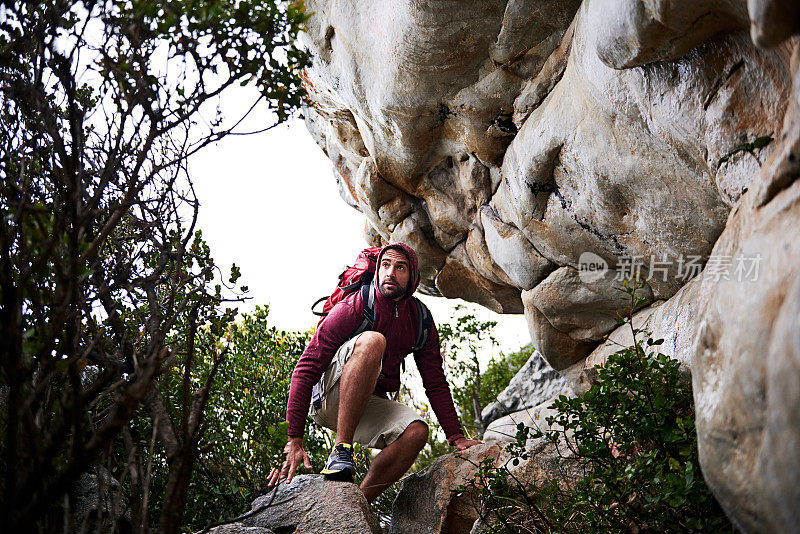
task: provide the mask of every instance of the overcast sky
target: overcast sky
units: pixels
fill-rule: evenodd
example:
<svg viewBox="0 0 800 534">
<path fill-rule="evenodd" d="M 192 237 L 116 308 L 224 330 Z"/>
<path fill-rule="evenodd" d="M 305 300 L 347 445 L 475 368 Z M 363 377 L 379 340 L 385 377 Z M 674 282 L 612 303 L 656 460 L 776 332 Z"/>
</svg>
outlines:
<svg viewBox="0 0 800 534">
<path fill-rule="evenodd" d="M 309 309 L 314 300 L 330 293 L 344 267 L 352 262 L 366 244 L 363 238 L 364 216 L 347 205 L 339 196 L 330 161 L 312 139 L 301 119 L 296 118 L 265 133 L 246 136 L 230 136 L 194 156 L 189 164 L 201 204 L 199 225 L 216 261 L 227 275 L 232 261 L 241 268 L 243 284 L 249 285 L 251 300 L 239 308 L 246 311 L 257 305 L 269 304 L 271 323 L 285 330 L 305 330 L 317 322 Z M 494 319 L 500 322 L 496 332 L 502 351 L 514 350 L 530 341 L 523 316 L 500 316 L 477 306 L 482 320 Z M 255 95 L 249 88 L 238 89 L 222 103 L 222 108 L 229 117 L 248 107 Z M 455 304 L 463 301 L 422 296 L 438 323 L 448 320 Z M 262 111 L 247 124 L 254 130 L 272 123 L 269 115 Z"/>
</svg>

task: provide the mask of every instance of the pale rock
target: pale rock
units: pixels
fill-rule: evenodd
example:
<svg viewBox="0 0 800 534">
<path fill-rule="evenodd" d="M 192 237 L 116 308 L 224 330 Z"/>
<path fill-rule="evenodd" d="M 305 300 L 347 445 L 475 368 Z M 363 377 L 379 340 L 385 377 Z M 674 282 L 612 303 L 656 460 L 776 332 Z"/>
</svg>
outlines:
<svg viewBox="0 0 800 534">
<path fill-rule="evenodd" d="M 596 280 L 583 280 L 577 269 L 570 267 L 561 267 L 552 273 L 533 290 L 531 297 L 532 304 L 546 317 L 549 323 L 559 330 L 567 333 L 573 338 L 580 341 L 601 341 L 605 333 L 614 329 L 624 315 L 621 310 L 628 302 L 629 295 L 622 290 L 620 281 L 616 281 L 612 271 L 606 271 L 603 277 Z M 645 304 L 652 301 L 652 291 L 646 283 L 642 288 L 636 289 L 636 297 L 644 299 Z"/>
<path fill-rule="evenodd" d="M 459 158 L 447 157 L 438 165 L 428 172 L 427 179 L 422 181 L 416 194 L 424 200 L 426 209 L 432 223 L 437 242 L 443 249 L 450 251 L 460 242 L 464 240 L 473 223 L 478 207 L 485 203 L 491 195 L 488 169 L 475 157 L 466 154 Z"/>
<path fill-rule="evenodd" d="M 420 252 L 424 269 L 422 289 L 433 294 L 440 269 L 448 269 L 439 282 L 444 288 L 460 269 L 474 270 L 465 289 L 446 288 L 446 294 L 488 303 L 495 309 L 520 310 L 490 293 L 534 289 L 554 267 L 575 266 L 581 254 L 591 250 L 615 269 L 629 256 L 667 265 L 665 277 L 653 276 L 649 283 L 655 300 L 669 299 L 685 282 L 675 266 L 688 255 L 705 262 L 729 212 L 776 146 L 775 142 L 750 150 L 741 150 L 758 138 L 776 137 L 789 92 L 789 48 L 783 44 L 769 52 L 756 49 L 745 32 L 749 8 L 755 24 L 775 26 L 775 13 L 791 11 L 787 4 L 731 2 L 699 4 L 621 0 L 598 2 L 561 1 L 545 10 L 528 0 L 418 5 L 403 0 L 392 5 L 350 0 L 330 4 L 312 1 L 307 42 L 316 60 L 305 75 L 310 97 L 309 129 L 333 161 L 342 196 L 369 216 L 371 243 L 409 240 Z M 563 299 L 564 308 L 543 314 L 556 323 L 548 325 L 531 314 L 532 335 L 547 342 L 539 348 L 550 361 L 570 362 L 593 347 L 575 345 L 567 355 L 551 352 L 576 344 L 562 337 L 565 325 L 555 318 L 570 315 L 569 299 Z M 594 338 L 615 326 L 602 320 L 579 328 Z M 453 252 L 465 239 L 468 261 Z"/>
<path fill-rule="evenodd" d="M 514 102 L 513 122 L 519 128 L 532 111 L 537 108 L 560 80 L 566 67 L 574 31 L 574 21 L 566 30 L 558 46 L 546 60 L 540 71 L 523 85 L 519 95 Z"/>
<path fill-rule="evenodd" d="M 353 187 L 350 191 L 358 209 L 363 212 L 375 228 L 382 229 L 386 232 L 409 216 L 413 210 L 409 200 L 401 197 L 403 193 L 381 178 L 373 161 L 368 158 L 363 158 L 352 180 Z"/>
<path fill-rule="evenodd" d="M 747 4 L 750 20 L 750 30 L 753 41 L 758 45 L 764 47 L 769 47 L 777 45 L 794 35 L 800 34 L 800 4 L 793 0 L 748 0 Z"/>
<path fill-rule="evenodd" d="M 488 205 L 481 208 L 480 219 L 489 256 L 506 275 L 508 279 L 514 286 L 524 290 L 530 289 L 543 280 L 555 266 L 539 254 L 530 242 L 516 229 L 500 220 Z"/>
<path fill-rule="evenodd" d="M 405 190 L 413 190 L 420 163 L 438 139 L 444 121 L 458 110 L 441 110 L 443 102 L 482 77 L 480 70 L 489 60 L 489 47 L 499 32 L 506 0 L 467 3 L 455 1 L 421 4 L 407 0 L 387 3 L 358 0 L 331 3 L 313 1 L 307 3 L 307 10 L 314 13 L 308 23 L 307 44 L 315 56 L 315 64 L 307 76 L 315 86 L 333 90 L 357 118 L 365 144 L 385 179 Z M 490 126 L 486 122 L 469 126 L 476 133 L 462 132 L 477 138 Z M 497 116 L 496 110 L 486 110 L 483 117 Z M 490 107 L 476 104 L 475 110 Z"/>
<path fill-rule="evenodd" d="M 619 69 L 635 67 L 658 61 L 674 60 L 682 56 L 714 35 L 723 31 L 746 28 L 747 20 L 746 2 L 741 0 L 599 0 L 596 21 L 598 25 L 597 50 L 599 58 L 610 67 Z"/>
<path fill-rule="evenodd" d="M 596 343 L 573 339 L 569 334 L 554 327 L 543 313 L 539 311 L 534 302 L 535 290 L 522 291 L 522 300 L 524 308 L 524 313 L 533 344 L 542 354 L 548 362 L 555 370 L 560 371 L 578 362 L 591 352 Z"/>
<path fill-rule="evenodd" d="M 436 279 L 436 287 L 441 295 L 450 298 L 459 298 L 480 304 L 498 313 L 522 313 L 523 307 L 519 290 L 511 286 L 498 284 L 477 274 L 468 257 L 463 243 L 460 243 L 447 258 L 444 266 L 439 273 Z"/>
<path fill-rule="evenodd" d="M 437 273 L 443 268 L 447 255 L 438 244 L 427 239 L 427 235 L 431 232 L 430 223 L 424 211 L 414 211 L 393 229 L 387 242 L 403 242 L 411 246 L 419 256 L 420 288 L 432 294 L 438 294 L 435 284 Z"/>
<path fill-rule="evenodd" d="M 796 532 L 800 519 L 798 482 L 800 475 L 797 447 L 800 442 L 800 424 L 796 408 L 800 400 L 800 354 L 798 340 L 798 305 L 800 278 L 797 268 L 800 252 L 796 234 L 800 224 L 800 181 L 795 180 L 792 185 L 780 192 L 766 206 L 756 209 L 753 202 L 755 195 L 748 195 L 715 248 L 714 255 L 749 258 L 762 257 L 757 280 L 704 280 L 700 292 L 707 295 L 708 305 L 701 312 L 692 370 L 701 465 L 709 485 L 728 514 L 741 529 L 747 532 Z"/>
<path fill-rule="evenodd" d="M 555 2 L 548 4 L 543 4 L 534 0 L 508 0 L 502 19 L 502 26 L 495 42 L 490 48 L 490 55 L 497 64 L 508 64 L 524 55 L 541 43 L 547 41 L 551 35 L 557 36 L 560 41 L 565 29 L 569 26 L 580 4 L 580 0 L 574 0 Z M 540 57 L 542 62 L 552 53 L 553 49 L 543 51 Z"/>
<path fill-rule="evenodd" d="M 483 229 L 480 224 L 474 224 L 471 229 L 464 244 L 467 256 L 478 274 L 490 281 L 503 285 L 513 285 L 513 283 L 504 270 L 499 267 L 494 261 L 489 251 L 486 241 Z"/>
<path fill-rule="evenodd" d="M 800 466 L 796 452 L 800 443 L 800 421 L 795 408 L 800 401 L 800 324 L 800 270 L 800 247 L 795 236 L 800 225 L 800 171 L 796 163 L 800 153 L 800 92 L 795 93 L 775 150 L 732 213 L 702 273 L 666 302 L 646 308 L 635 315 L 632 325 L 666 341 L 657 350 L 691 367 L 701 465 L 707 482 L 730 518 L 742 532 L 797 532 Z M 609 340 L 586 359 L 565 371 L 568 380 L 583 390 L 593 383 L 592 368 L 620 347 L 633 344 L 630 326 L 622 326 L 609 336 Z M 800 53 L 796 52 L 792 62 L 796 70 Z M 800 74 L 796 74 L 795 88 L 800 86 Z"/>
<path fill-rule="evenodd" d="M 800 226 L 800 173 L 796 167 L 800 151 L 800 44 L 796 44 L 792 61 L 794 72 L 794 92 L 779 140 L 780 146 L 763 168 L 751 190 L 734 209 L 709 261 L 732 259 L 727 277 L 702 277 L 699 292 L 707 299 L 707 305 L 698 312 L 699 323 L 692 367 L 700 461 L 709 486 L 733 521 L 745 532 L 800 532 L 800 485 L 800 461 L 797 452 L 800 441 L 800 419 L 797 408 L 800 398 L 800 247 L 796 232 Z M 757 265 L 757 271 L 737 271 L 737 258 Z"/>
<path fill-rule="evenodd" d="M 556 395 L 531 408 L 527 408 L 504 416 L 490 423 L 484 434 L 483 439 L 486 443 L 495 443 L 504 447 L 508 444 L 516 440 L 519 425 L 522 424 L 526 427 L 544 432 L 550 429 L 550 425 L 546 422 L 546 418 L 556 416 L 558 412 L 550 407 L 551 403 L 558 397 Z"/>
<path fill-rule="evenodd" d="M 383 246 L 386 242 L 384 241 L 383 237 L 379 231 L 368 221 L 366 221 L 364 226 L 363 235 L 364 239 L 368 246 L 377 247 Z"/>
<path fill-rule="evenodd" d="M 606 341 L 595 349 L 583 360 L 560 372 L 577 391 L 586 391 L 597 382 L 596 366 L 604 364 L 610 355 L 624 348 L 634 345 L 633 329 L 641 330 L 635 339 L 645 346 L 648 338 L 655 340 L 663 340 L 662 344 L 653 347 L 654 351 L 664 354 L 680 362 L 682 371 L 688 378 L 697 331 L 697 321 L 698 311 L 704 304 L 706 299 L 700 294 L 697 280 L 683 287 L 679 292 L 667 301 L 658 301 L 634 313 L 631 322 L 619 326 L 608 335 Z"/>
</svg>

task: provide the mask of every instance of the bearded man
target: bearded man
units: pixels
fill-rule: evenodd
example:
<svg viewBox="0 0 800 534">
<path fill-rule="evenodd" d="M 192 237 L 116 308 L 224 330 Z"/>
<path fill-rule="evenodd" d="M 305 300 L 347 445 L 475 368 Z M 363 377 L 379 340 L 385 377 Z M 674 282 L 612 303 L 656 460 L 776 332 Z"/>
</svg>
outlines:
<svg viewBox="0 0 800 534">
<path fill-rule="evenodd" d="M 284 449 L 286 457 L 281 468 L 272 470 L 269 485 L 273 485 L 283 478 L 289 483 L 300 465 L 311 470 L 309 458 L 303 447 L 303 437 L 313 389 L 319 392 L 310 415 L 317 423 L 336 432 L 336 441 L 322 473 L 328 479 L 352 481 L 355 471 L 352 448 L 354 442 L 382 450 L 374 459 L 360 486 L 368 502 L 373 502 L 379 494 L 405 474 L 427 442 L 428 426 L 412 408 L 389 398 L 389 393 L 400 388 L 401 362 L 412 352 L 420 329 L 420 314 L 424 308 L 412 297 L 420 279 L 416 252 L 403 242 L 382 247 L 376 262 L 376 273 L 370 291 L 354 291 L 337 303 L 319 326 L 294 369 L 287 408 L 288 441 Z M 423 347 L 413 353 L 430 404 L 450 444 L 461 451 L 480 442 L 465 438 L 454 407 L 449 386 L 446 380 L 438 335 L 433 321 Z M 370 329 L 357 334 L 364 317 L 364 294 L 374 300 L 374 317 Z"/>
</svg>

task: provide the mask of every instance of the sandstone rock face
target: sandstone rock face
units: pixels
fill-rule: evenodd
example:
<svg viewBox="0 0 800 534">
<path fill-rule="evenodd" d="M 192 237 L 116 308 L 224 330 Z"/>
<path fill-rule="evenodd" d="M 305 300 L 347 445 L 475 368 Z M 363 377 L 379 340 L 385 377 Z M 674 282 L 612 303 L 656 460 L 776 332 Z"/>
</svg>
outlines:
<svg viewBox="0 0 800 534">
<path fill-rule="evenodd" d="M 800 43 L 794 50 L 795 89 L 778 150 L 764 166 L 757 182 L 732 213 L 725 231 L 716 244 L 710 261 L 741 257 L 760 258 L 757 275 L 743 281 L 734 276 L 717 280 L 703 279 L 699 292 L 706 296 L 708 304 L 701 312 L 693 365 L 693 375 L 701 462 L 710 485 L 726 510 L 746 532 L 800 532 L 800 490 L 797 483 L 800 478 L 800 415 L 797 409 L 800 398 L 800 325 L 800 244 L 796 238 L 800 223 L 800 185 L 798 163 L 800 155 Z"/>
<path fill-rule="evenodd" d="M 478 465 L 486 458 L 498 459 L 502 450 L 496 445 L 476 445 L 464 451 L 439 457 L 425 473 L 409 475 L 405 479 L 392 507 L 392 521 L 389 530 L 390 534 L 455 533 L 468 532 L 478 517 L 478 503 L 468 491 L 458 496 L 457 488 L 473 477 Z"/>
<path fill-rule="evenodd" d="M 485 407 L 481 414 L 482 423 L 485 427 L 495 420 L 514 412 L 532 408 L 555 396 L 567 387 L 565 379 L 557 372 L 550 367 L 538 351 L 534 351 L 530 358 L 509 383 L 508 387 L 498 395 L 497 401 Z"/>
<path fill-rule="evenodd" d="M 646 307 L 637 312 L 636 322 L 666 341 L 661 350 L 692 368 L 702 466 L 711 487 L 733 520 L 746 532 L 798 531 L 800 421 L 796 413 L 800 380 L 797 352 L 800 321 L 797 304 L 800 253 L 793 237 L 799 227 L 796 197 L 800 163 L 800 82 L 797 78 L 800 4 L 792 0 L 626 0 L 560 1 L 543 6 L 528 0 L 429 3 L 352 0 L 312 2 L 307 43 L 316 60 L 305 76 L 311 100 L 306 115 L 310 132 L 333 162 L 342 198 L 366 214 L 366 238 L 373 245 L 402 239 L 416 248 L 422 258 L 423 291 L 467 299 L 504 313 L 525 313 L 534 344 L 553 368 L 563 372 L 573 386 L 584 387 L 593 380 L 593 365 L 617 349 L 604 336 L 623 344 L 632 340 L 613 320 L 620 308 L 614 292 L 624 277 L 640 271 L 647 284 L 641 291 Z M 737 277 L 735 262 L 761 256 L 756 283 Z M 586 273 L 586 256 L 605 270 Z M 689 265 L 703 272 L 692 280 Z"/>
<path fill-rule="evenodd" d="M 800 248 L 795 237 L 800 226 L 800 96 L 800 45 L 796 44 L 793 59 L 795 86 L 778 145 L 732 213 L 702 273 L 667 301 L 640 311 L 634 318 L 634 326 L 652 332 L 653 337 L 666 339 L 660 351 L 691 367 L 694 392 L 701 463 L 706 480 L 731 519 L 745 532 L 798 532 L 800 463 L 796 452 L 800 443 L 800 420 L 796 408 L 800 399 L 800 309 L 798 302 L 800 287 Z M 587 358 L 564 371 L 572 383 L 588 387 L 592 381 L 591 370 L 619 346 L 633 343 L 628 327 L 621 327 L 609 336 L 610 341 L 594 350 Z"/>
<path fill-rule="evenodd" d="M 523 423 L 526 427 L 539 429 L 543 431 L 547 430 L 548 426 L 546 422 L 547 417 L 556 415 L 556 411 L 548 408 L 556 398 L 553 397 L 532 408 L 524 409 L 502 417 L 492 422 L 487 428 L 484 434 L 483 438 L 486 443 L 496 443 L 503 446 L 514 441 L 516 437 L 518 424 Z"/>
<path fill-rule="evenodd" d="M 576 270 L 582 253 L 593 252 L 615 270 L 633 258 L 642 263 L 650 300 L 666 300 L 686 282 L 678 267 L 681 258 L 695 256 L 705 261 L 733 206 L 776 145 L 765 141 L 778 135 L 790 88 L 789 47 L 783 43 L 773 50 L 757 50 L 746 30 L 751 21 L 745 1 L 646 3 L 632 0 L 562 1 L 542 6 L 529 0 L 437 3 L 350 1 L 312 2 L 307 43 L 316 60 L 305 76 L 311 102 L 306 112 L 310 132 L 332 160 L 343 199 L 366 214 L 369 243 L 405 240 L 420 252 L 424 291 L 477 302 L 501 313 L 526 313 L 535 344 L 554 368 L 561 370 L 583 359 L 615 325 L 614 276 L 582 286 Z M 739 148 L 762 137 L 757 148 Z M 759 10 L 774 19 L 773 7 Z"/>
<path fill-rule="evenodd" d="M 380 534 L 381 530 L 377 519 L 372 513 L 366 500 L 357 485 L 350 483 L 327 481 L 320 475 L 301 475 L 294 478 L 290 485 L 282 484 L 274 491 L 253 501 L 251 511 L 264 508 L 255 515 L 242 521 L 243 527 L 259 527 L 277 532 L 288 532 L 322 534 L 332 532 L 359 534 L 370 533 Z"/>
</svg>

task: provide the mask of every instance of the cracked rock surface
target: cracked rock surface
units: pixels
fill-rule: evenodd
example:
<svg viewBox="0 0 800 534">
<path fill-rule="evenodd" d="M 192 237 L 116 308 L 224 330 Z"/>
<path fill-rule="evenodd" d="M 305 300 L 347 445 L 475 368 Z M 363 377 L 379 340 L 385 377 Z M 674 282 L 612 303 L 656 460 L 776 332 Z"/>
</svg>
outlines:
<svg viewBox="0 0 800 534">
<path fill-rule="evenodd" d="M 526 314 L 535 345 L 557 371 L 581 361 L 615 325 L 617 280 L 611 275 L 575 292 L 580 256 L 588 251 L 605 261 L 611 273 L 632 260 L 642 264 L 648 301 L 669 300 L 686 281 L 680 262 L 690 257 L 706 261 L 730 211 L 774 149 L 791 90 L 790 45 L 785 41 L 770 49 L 757 49 L 747 29 L 751 22 L 745 2 L 640 2 L 629 0 L 535 2 L 528 0 L 447 1 L 434 3 L 341 0 L 307 3 L 312 15 L 305 41 L 316 57 L 305 77 L 310 99 L 305 114 L 311 134 L 331 159 L 343 199 L 366 215 L 366 239 L 373 244 L 405 240 L 420 253 L 423 292 L 474 301 L 498 312 Z"/>
</svg>

